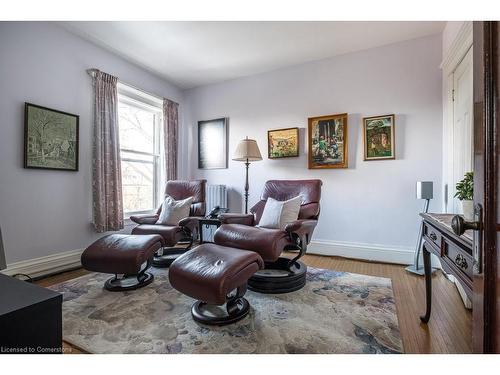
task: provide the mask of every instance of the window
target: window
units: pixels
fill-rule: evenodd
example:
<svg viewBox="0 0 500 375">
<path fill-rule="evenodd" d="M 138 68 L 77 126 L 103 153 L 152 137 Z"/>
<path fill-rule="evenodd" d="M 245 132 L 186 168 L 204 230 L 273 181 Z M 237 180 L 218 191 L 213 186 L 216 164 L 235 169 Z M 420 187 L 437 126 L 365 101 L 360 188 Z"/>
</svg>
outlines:
<svg viewBox="0 0 500 375">
<path fill-rule="evenodd" d="M 153 212 L 158 204 L 158 190 L 160 178 L 160 127 L 162 114 L 161 103 L 153 101 L 149 96 L 120 83 L 118 99 L 119 132 L 121 156 L 123 206 L 124 212 L 127 217 L 133 214 Z"/>
</svg>

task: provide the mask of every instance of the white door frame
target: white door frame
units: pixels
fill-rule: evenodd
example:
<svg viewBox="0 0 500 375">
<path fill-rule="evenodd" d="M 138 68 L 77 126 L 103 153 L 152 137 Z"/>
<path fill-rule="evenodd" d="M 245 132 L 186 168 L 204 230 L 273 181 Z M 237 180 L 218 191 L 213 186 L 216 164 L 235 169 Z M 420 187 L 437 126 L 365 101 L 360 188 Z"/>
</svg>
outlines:
<svg viewBox="0 0 500 375">
<path fill-rule="evenodd" d="M 453 73 L 465 56 L 473 44 L 472 22 L 464 22 L 461 27 L 450 47 L 440 66 L 443 72 L 443 81 L 442 85 L 443 89 L 443 163 L 442 167 L 443 183 L 443 207 L 445 212 L 452 212 L 453 208 L 452 199 L 452 193 L 455 182 L 453 179 L 453 119 Z"/>
</svg>

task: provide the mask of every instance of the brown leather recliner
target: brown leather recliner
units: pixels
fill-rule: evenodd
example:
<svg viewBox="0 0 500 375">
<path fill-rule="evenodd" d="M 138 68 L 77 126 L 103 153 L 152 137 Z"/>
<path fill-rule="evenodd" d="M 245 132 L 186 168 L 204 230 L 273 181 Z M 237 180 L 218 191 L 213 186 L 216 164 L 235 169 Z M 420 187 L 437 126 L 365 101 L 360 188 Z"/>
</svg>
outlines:
<svg viewBox="0 0 500 375">
<path fill-rule="evenodd" d="M 266 182 L 260 201 L 250 209 L 251 214 L 223 214 L 219 216 L 222 224 L 216 232 L 213 240 L 217 245 L 253 251 L 259 254 L 265 262 L 265 269 L 256 273 L 249 279 L 248 284 L 249 289 L 264 293 L 285 293 L 300 289 L 305 285 L 306 265 L 298 260 L 305 254 L 320 213 L 321 180 L 271 180 Z M 287 200 L 301 195 L 302 201 L 298 220 L 286 225 L 285 230 L 262 228 L 258 225 L 268 197 L 281 201 Z M 299 250 L 298 255 L 292 259 L 280 256 L 284 250 Z"/>
<path fill-rule="evenodd" d="M 206 179 L 188 181 L 178 180 L 171 180 L 166 183 L 165 196 L 170 196 L 176 200 L 180 200 L 193 197 L 193 202 L 191 206 L 189 217 L 182 219 L 177 226 L 172 226 L 156 224 L 162 209 L 161 205 L 154 215 L 148 214 L 131 216 L 130 219 L 139 225 L 132 230 L 132 234 L 158 234 L 162 236 L 165 242 L 165 247 L 156 254 L 153 260 L 153 266 L 160 267 L 168 267 L 178 255 L 190 249 L 193 243 L 196 231 L 198 227 L 198 219 L 203 218 L 205 214 L 206 208 L 205 196 L 206 194 Z M 186 248 L 172 248 L 182 240 L 186 240 L 188 244 Z"/>
</svg>

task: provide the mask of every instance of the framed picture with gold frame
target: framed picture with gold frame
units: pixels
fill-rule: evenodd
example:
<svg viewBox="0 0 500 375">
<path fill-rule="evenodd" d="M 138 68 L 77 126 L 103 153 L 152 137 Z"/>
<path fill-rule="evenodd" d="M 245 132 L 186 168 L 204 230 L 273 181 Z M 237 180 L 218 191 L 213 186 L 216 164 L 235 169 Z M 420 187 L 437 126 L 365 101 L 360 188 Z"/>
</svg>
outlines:
<svg viewBox="0 0 500 375">
<path fill-rule="evenodd" d="M 365 161 L 376 160 L 390 160 L 395 159 L 395 118 L 394 113 L 390 115 L 376 116 L 363 118 L 364 159 Z"/>
<path fill-rule="evenodd" d="M 299 157 L 299 130 L 298 126 L 293 128 L 289 128 L 270 130 L 268 132 L 268 159 L 275 159 L 293 157 Z"/>
<path fill-rule="evenodd" d="M 348 113 L 338 114 L 308 118 L 308 169 L 348 168 L 348 148 L 347 144 L 348 138 L 347 130 L 348 124 Z"/>
</svg>

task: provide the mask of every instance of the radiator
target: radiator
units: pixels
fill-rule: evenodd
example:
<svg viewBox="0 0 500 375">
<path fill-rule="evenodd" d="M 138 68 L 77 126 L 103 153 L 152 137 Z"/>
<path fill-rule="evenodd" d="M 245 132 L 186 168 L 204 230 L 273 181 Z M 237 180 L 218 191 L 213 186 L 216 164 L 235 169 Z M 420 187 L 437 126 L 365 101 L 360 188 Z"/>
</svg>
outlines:
<svg viewBox="0 0 500 375">
<path fill-rule="evenodd" d="M 225 185 L 207 185 L 206 192 L 206 215 L 216 206 L 223 208 L 227 208 L 227 190 Z"/>
</svg>

